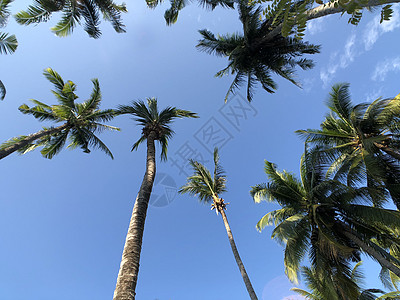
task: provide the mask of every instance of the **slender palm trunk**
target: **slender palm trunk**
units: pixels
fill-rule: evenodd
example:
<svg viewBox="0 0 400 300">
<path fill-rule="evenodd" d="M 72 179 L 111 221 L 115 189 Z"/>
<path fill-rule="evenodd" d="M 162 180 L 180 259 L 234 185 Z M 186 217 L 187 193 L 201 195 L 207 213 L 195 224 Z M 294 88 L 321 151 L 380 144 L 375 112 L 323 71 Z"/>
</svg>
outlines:
<svg viewBox="0 0 400 300">
<path fill-rule="evenodd" d="M 154 142 L 155 134 L 154 132 L 150 132 L 147 138 L 147 154 L 146 171 L 138 194 L 134 206 L 126 238 L 115 291 L 114 292 L 113 300 L 134 300 L 136 295 L 135 291 L 138 277 L 140 256 L 142 245 L 142 240 L 148 205 L 153 185 L 156 171 L 155 156 L 155 146 Z"/>
<path fill-rule="evenodd" d="M 221 214 L 227 233 L 229 240 L 235 259 L 240 271 L 247 290 L 251 299 L 254 300 L 258 300 L 246 271 L 243 263 L 239 255 L 230 227 L 225 212 L 223 208 L 218 208 L 218 210 Z"/>
<path fill-rule="evenodd" d="M 357 236 L 353 233 L 351 229 L 346 225 L 342 225 L 345 227 L 344 228 L 343 234 L 351 240 L 365 252 L 378 261 L 380 265 L 386 268 L 398 276 L 400 276 L 400 269 L 395 265 L 389 261 L 380 253 L 372 247 L 364 242 Z"/>
<path fill-rule="evenodd" d="M 43 137 L 47 136 L 60 132 L 68 127 L 69 126 L 67 123 L 60 126 L 52 128 L 42 130 L 36 133 L 27 136 L 27 137 L 20 141 L 6 148 L 0 150 L 0 159 L 2 159 L 25 146 Z"/>
</svg>

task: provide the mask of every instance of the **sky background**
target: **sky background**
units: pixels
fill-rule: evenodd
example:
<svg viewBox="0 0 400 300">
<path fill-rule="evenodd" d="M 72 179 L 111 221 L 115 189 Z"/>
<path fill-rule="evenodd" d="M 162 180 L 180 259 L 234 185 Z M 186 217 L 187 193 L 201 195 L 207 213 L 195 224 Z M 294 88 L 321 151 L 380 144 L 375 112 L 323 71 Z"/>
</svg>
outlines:
<svg viewBox="0 0 400 300">
<path fill-rule="evenodd" d="M 14 55 L 1 55 L 0 78 L 7 87 L 7 97 L 0 105 L 0 142 L 16 136 L 35 132 L 52 123 L 40 123 L 32 117 L 20 113 L 17 107 L 33 98 L 51 105 L 57 103 L 50 91 L 52 87 L 42 74 L 44 68 L 51 67 L 65 79 L 75 81 L 81 102 L 88 98 L 92 88 L 90 79 L 99 78 L 103 97 L 102 108 L 110 108 L 148 97 L 158 97 L 159 107 L 174 106 L 198 113 L 199 119 L 178 120 L 172 125 L 176 133 L 169 147 L 169 161 L 156 163 L 158 175 L 146 221 L 136 299 L 151 300 L 228 300 L 246 299 L 248 295 L 231 251 L 221 217 L 210 211 L 210 207 L 187 195 L 177 195 L 174 190 L 184 184 L 191 169 L 183 168 L 188 153 L 211 168 L 213 142 L 220 146 L 221 163 L 228 174 L 228 192 L 221 196 L 229 203 L 227 214 L 239 251 L 257 294 L 263 300 L 302 299 L 290 291 L 291 285 L 284 275 L 283 248 L 270 238 L 272 227 L 258 233 L 254 226 L 263 215 L 278 207 L 269 203 L 254 204 L 249 194 L 250 186 L 267 181 L 263 168 L 265 158 L 298 175 L 299 161 L 305 145 L 293 132 L 299 129 L 318 128 L 327 110 L 324 103 L 333 84 L 348 81 L 354 103 L 371 101 L 380 96 L 393 97 L 400 92 L 399 80 L 400 60 L 398 36 L 400 24 L 399 11 L 397 6 L 391 22 L 379 25 L 379 12 L 365 14 L 358 28 L 347 24 L 347 18 L 338 15 L 322 18 L 309 23 L 305 40 L 322 45 L 321 53 L 313 56 L 316 66 L 313 70 L 298 72 L 298 80 L 303 83 L 303 90 L 275 76 L 279 89 L 274 95 L 258 89 L 250 106 L 243 101 L 243 89 L 225 105 L 223 99 L 233 77 L 218 79 L 212 76 L 227 65 L 226 59 L 199 52 L 195 47 L 200 36 L 197 30 L 206 28 L 217 34 L 231 33 L 242 30 L 236 11 L 217 9 L 211 13 L 193 4 L 183 9 L 175 26 L 166 27 L 163 16 L 167 3 L 154 10 L 147 9 L 144 0 L 127 3 L 129 13 L 122 16 L 128 33 L 116 34 L 109 23 L 103 22 L 101 28 L 103 33 L 100 39 L 90 39 L 80 26 L 68 38 L 58 38 L 49 30 L 60 17 L 55 13 L 50 22 L 28 27 L 18 25 L 12 19 L 3 31 L 16 34 L 20 45 Z M 66 149 L 51 160 L 42 158 L 38 150 L 22 156 L 14 153 L 1 161 L 0 226 L 0 300 L 103 300 L 112 298 L 132 208 L 145 171 L 145 145 L 134 152 L 129 151 L 142 132 L 128 116 L 120 116 L 109 124 L 122 128 L 121 132 L 103 133 L 101 137 L 113 152 L 115 160 L 96 150 L 87 155 L 78 149 L 71 151 Z M 365 258 L 366 288 L 380 287 L 377 265 Z M 10 7 L 13 14 L 26 7 L 32 2 L 19 0 Z M 219 130 L 218 138 L 202 135 L 209 129 Z M 243 110 L 236 109 L 241 103 Z"/>
</svg>

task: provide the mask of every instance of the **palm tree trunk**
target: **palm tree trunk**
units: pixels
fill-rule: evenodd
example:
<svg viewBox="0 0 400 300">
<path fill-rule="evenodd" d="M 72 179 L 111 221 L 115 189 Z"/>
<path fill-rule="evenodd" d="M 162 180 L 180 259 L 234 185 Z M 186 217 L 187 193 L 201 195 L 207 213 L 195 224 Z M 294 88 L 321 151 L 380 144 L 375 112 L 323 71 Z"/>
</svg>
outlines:
<svg viewBox="0 0 400 300">
<path fill-rule="evenodd" d="M 123 252 L 115 291 L 114 292 L 113 300 L 134 300 L 136 295 L 135 291 L 138 277 L 140 256 L 142 245 L 142 241 L 147 210 L 156 172 L 155 155 L 155 143 L 154 145 L 155 132 L 150 132 L 147 138 L 147 154 L 146 171 L 138 194 L 134 206 L 127 234 Z"/>
<path fill-rule="evenodd" d="M 69 126 L 67 123 L 57 127 L 53 128 L 45 129 L 33 134 L 26 136 L 26 138 L 22 139 L 23 140 L 17 142 L 10 146 L 0 150 L 0 159 L 2 159 L 25 146 L 43 137 L 48 136 L 61 131 L 67 128 Z"/>
<path fill-rule="evenodd" d="M 345 9 L 339 5 L 336 7 L 334 6 L 338 4 L 339 0 L 329 2 L 318 6 L 312 9 L 311 9 L 306 12 L 307 20 L 310 20 L 322 17 L 328 15 L 345 12 Z M 400 0 L 371 0 L 365 4 L 358 1 L 358 3 L 362 8 L 379 6 L 387 4 L 400 2 Z M 280 34 L 282 29 L 282 23 L 269 33 L 269 34 L 265 36 L 265 41 L 272 40 L 276 36 Z"/>
<path fill-rule="evenodd" d="M 253 300 L 258 300 L 246 271 L 243 263 L 240 257 L 229 225 L 225 212 L 223 208 L 219 208 L 218 210 L 221 214 L 227 233 L 232 250 L 233 253 L 237 264 L 241 273 L 244 282 L 250 297 Z"/>
<path fill-rule="evenodd" d="M 307 12 L 307 19 L 310 20 L 314 19 L 328 15 L 338 13 L 342 13 L 345 11 L 344 8 L 339 5 L 338 7 L 335 7 L 335 4 L 339 2 L 338 0 L 335 1 L 326 3 L 318 6 L 312 9 Z M 387 4 L 400 2 L 400 0 L 371 0 L 366 3 L 366 4 L 359 2 L 358 3 L 362 8 L 379 6 Z"/>
<path fill-rule="evenodd" d="M 351 240 L 365 252 L 378 261 L 380 265 L 386 268 L 395 274 L 395 275 L 400 276 L 400 269 L 395 265 L 389 261 L 380 253 L 372 247 L 364 242 L 357 236 L 353 233 L 351 229 L 346 225 L 342 224 L 344 228 L 343 234 L 348 238 Z"/>
</svg>

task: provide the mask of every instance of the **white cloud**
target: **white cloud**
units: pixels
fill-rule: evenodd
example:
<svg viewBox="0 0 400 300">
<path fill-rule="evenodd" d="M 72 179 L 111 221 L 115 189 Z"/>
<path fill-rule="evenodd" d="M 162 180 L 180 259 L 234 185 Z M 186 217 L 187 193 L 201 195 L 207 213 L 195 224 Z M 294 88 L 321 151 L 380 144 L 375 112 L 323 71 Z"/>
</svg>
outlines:
<svg viewBox="0 0 400 300">
<path fill-rule="evenodd" d="M 335 75 L 339 69 L 343 69 L 347 68 L 350 63 L 352 63 L 357 55 L 355 48 L 356 40 L 356 36 L 353 32 L 347 40 L 343 49 L 343 51 L 338 52 L 334 52 L 330 57 L 327 67 L 321 69 L 320 73 L 320 77 L 323 82 L 324 87 L 328 86 Z"/>
<path fill-rule="evenodd" d="M 378 98 L 382 96 L 383 90 L 382 86 L 381 88 L 380 86 L 379 89 L 374 89 L 373 91 L 366 93 L 364 98 L 366 102 L 370 103 L 371 102 L 372 102 Z"/>
<path fill-rule="evenodd" d="M 386 77 L 389 72 L 396 72 L 400 71 L 400 56 L 399 56 L 392 59 L 387 59 L 377 64 L 373 73 L 371 77 L 372 80 L 377 81 L 384 81 Z"/>
<path fill-rule="evenodd" d="M 344 49 L 344 53 L 341 57 L 341 62 L 340 64 L 341 68 L 346 68 L 349 64 L 350 63 L 354 61 L 355 53 L 355 34 L 353 33 L 348 39 L 346 42 Z"/>
<path fill-rule="evenodd" d="M 400 27 L 400 19 L 399 6 L 400 5 L 396 4 L 392 6 L 393 10 L 393 14 L 390 21 L 384 21 L 383 23 L 379 23 L 380 19 L 380 15 L 375 16 L 366 26 L 366 29 L 363 34 L 363 41 L 365 50 L 367 51 L 371 49 L 381 35 L 385 33 L 390 32 L 399 27 Z"/>
<path fill-rule="evenodd" d="M 306 32 L 307 34 L 314 35 L 318 33 L 323 32 L 325 28 L 324 27 L 323 25 L 326 18 L 316 18 L 318 19 L 309 20 L 311 21 L 307 22 L 307 27 Z"/>
</svg>

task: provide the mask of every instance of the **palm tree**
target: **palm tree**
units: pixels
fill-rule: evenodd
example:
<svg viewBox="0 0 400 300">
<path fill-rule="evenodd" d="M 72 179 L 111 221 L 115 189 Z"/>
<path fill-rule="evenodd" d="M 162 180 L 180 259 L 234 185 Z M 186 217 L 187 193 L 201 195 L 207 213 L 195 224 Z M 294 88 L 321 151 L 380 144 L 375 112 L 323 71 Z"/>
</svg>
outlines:
<svg viewBox="0 0 400 300">
<path fill-rule="evenodd" d="M 318 150 L 310 151 L 306 149 L 301 161 L 300 173 L 301 182 L 292 174 L 285 171 L 281 172 L 277 171 L 275 164 L 265 161 L 265 170 L 270 182 L 252 187 L 251 194 L 256 202 L 267 200 L 271 202 L 277 202 L 282 208 L 266 214 L 257 224 L 257 228 L 261 230 L 268 225 L 276 225 L 271 237 L 285 245 L 285 253 L 284 257 L 285 271 L 290 280 L 297 282 L 301 262 L 307 253 L 313 266 L 324 269 L 328 263 L 332 267 L 346 269 L 349 261 L 359 261 L 359 251 L 363 252 L 379 262 L 381 266 L 387 268 L 398 276 L 400 272 L 400 262 L 372 240 L 375 238 L 390 243 L 400 244 L 398 239 L 392 233 L 400 224 L 400 215 L 399 211 L 370 206 L 373 196 L 377 193 L 368 188 L 355 188 L 347 186 L 336 180 L 326 180 L 325 175 L 325 167 L 323 163 L 323 158 Z"/>
<path fill-rule="evenodd" d="M 196 46 L 201 50 L 211 54 L 227 57 L 229 61 L 229 65 L 214 76 L 219 77 L 230 74 L 235 74 L 235 78 L 229 88 L 225 98 L 225 102 L 232 93 L 247 80 L 247 97 L 248 101 L 252 100 L 255 85 L 258 81 L 266 92 L 272 93 L 278 88 L 271 76 L 272 72 L 288 80 L 296 85 L 301 86 L 294 78 L 295 67 L 298 66 L 304 70 L 312 68 L 313 64 L 312 59 L 298 58 L 305 54 L 312 54 L 319 53 L 320 47 L 294 38 L 277 35 L 272 39 L 266 39 L 266 36 L 277 26 L 273 24 L 273 18 L 261 22 L 261 7 L 255 7 L 251 6 L 245 1 L 239 1 L 238 6 L 240 19 L 243 25 L 243 34 L 236 33 L 228 35 L 216 36 L 208 30 L 201 30 L 200 33 L 203 37 Z"/>
<path fill-rule="evenodd" d="M 115 291 L 113 300 L 128 300 L 135 299 L 135 292 L 137 281 L 145 220 L 149 201 L 153 185 L 156 172 L 155 151 L 155 141 L 159 142 L 162 149 L 160 158 L 166 160 L 168 143 L 175 132 L 170 128 L 170 124 L 174 119 L 181 118 L 198 118 L 195 113 L 185 110 L 178 109 L 175 107 L 168 107 L 159 112 L 156 98 L 147 98 L 147 105 L 142 101 L 132 102 L 131 106 L 125 105 L 119 106 L 118 110 L 118 114 L 128 114 L 132 115 L 137 123 L 142 126 L 142 133 L 140 138 L 133 146 L 132 150 L 138 149 L 139 145 L 145 141 L 147 142 L 146 171 L 138 194 L 135 202 L 127 234 Z"/>
<path fill-rule="evenodd" d="M 217 214 L 220 213 L 224 223 L 232 250 L 247 290 L 251 299 L 256 300 L 257 298 L 237 249 L 225 212 L 227 203 L 225 203 L 223 199 L 218 196 L 226 191 L 226 175 L 219 163 L 218 149 L 214 148 L 214 176 L 212 177 L 209 170 L 202 164 L 196 161 L 190 160 L 190 164 L 194 171 L 194 175 L 187 178 L 187 184 L 180 189 L 179 193 L 188 193 L 194 196 L 197 196 L 201 202 L 208 203 L 212 202 L 212 209 L 215 209 Z"/>
<path fill-rule="evenodd" d="M 19 109 L 22 113 L 31 115 L 40 121 L 63 122 L 63 124 L 57 127 L 46 128 L 36 133 L 26 136 L 21 136 L 11 139 L 0 145 L 0 160 L 16 151 L 23 154 L 42 146 L 41 152 L 43 156 L 50 159 L 55 155 L 60 152 L 67 140 L 70 140 L 69 148 L 81 147 L 85 153 L 90 153 L 89 147 L 99 148 L 113 159 L 112 153 L 107 147 L 94 133 L 106 130 L 119 130 L 119 128 L 99 123 L 113 119 L 116 113 L 112 109 L 100 110 L 101 95 L 99 83 L 97 79 L 92 80 L 94 86 L 90 98 L 81 104 L 74 101 L 79 97 L 75 93 L 76 85 L 71 81 L 64 82 L 60 75 L 49 67 L 44 72 L 44 76 L 53 84 L 56 90 L 51 90 L 56 97 L 60 104 L 50 106 L 34 99 L 31 101 L 37 105 L 32 108 L 25 104 L 21 105 Z"/>
<path fill-rule="evenodd" d="M 354 105 L 351 102 L 348 84 L 336 84 L 332 89 L 327 105 L 330 110 L 319 130 L 311 129 L 296 131 L 299 135 L 305 138 L 308 142 L 323 148 L 327 155 L 331 158 L 332 164 L 327 175 L 335 175 L 334 179 L 346 178 L 349 184 L 354 184 L 361 180 L 367 179 L 368 186 L 373 187 L 385 186 L 390 193 L 395 204 L 400 208 L 400 169 L 398 165 L 400 158 L 400 127 L 399 123 L 400 105 L 400 96 L 393 99 L 383 99 L 379 98 L 370 104 L 365 103 Z"/>
<path fill-rule="evenodd" d="M 84 29 L 91 38 L 100 38 L 101 32 L 99 28 L 100 22 L 100 12 L 103 16 L 103 18 L 111 23 L 115 31 L 119 33 L 125 32 L 124 25 L 121 19 L 121 13 L 127 12 L 125 4 L 118 5 L 112 0 L 64 0 L 60 1 L 48 0 L 34 0 L 34 4 L 29 6 L 26 11 L 21 11 L 15 15 L 16 21 L 22 25 L 28 25 L 48 21 L 54 12 L 62 12 L 62 18 L 51 30 L 58 36 L 63 37 L 72 33 L 74 28 L 77 24 L 81 24 L 81 18 L 84 22 Z"/>
</svg>

